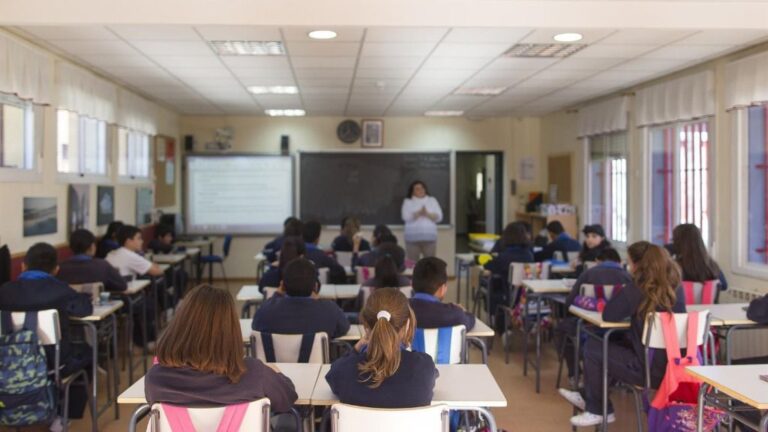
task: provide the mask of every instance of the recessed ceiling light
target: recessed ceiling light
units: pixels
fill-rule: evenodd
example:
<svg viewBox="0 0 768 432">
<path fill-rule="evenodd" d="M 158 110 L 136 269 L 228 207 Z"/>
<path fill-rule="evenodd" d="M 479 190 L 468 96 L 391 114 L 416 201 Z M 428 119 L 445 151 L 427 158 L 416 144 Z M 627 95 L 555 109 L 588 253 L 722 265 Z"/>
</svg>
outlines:
<svg viewBox="0 0 768 432">
<path fill-rule="evenodd" d="M 337 32 L 330 30 L 316 30 L 308 32 L 308 36 L 312 39 L 324 40 L 333 39 L 337 37 Z"/>
<path fill-rule="evenodd" d="M 464 111 L 458 110 L 434 110 L 432 111 L 427 111 L 423 114 L 426 116 L 445 117 L 456 117 L 464 115 Z"/>
<path fill-rule="evenodd" d="M 516 44 L 502 55 L 505 57 L 518 58 L 562 58 L 569 57 L 587 46 L 586 44 L 547 44 Z"/>
<path fill-rule="evenodd" d="M 265 110 L 265 115 L 276 117 L 281 116 L 292 117 L 305 116 L 305 110 L 301 109 L 269 109 Z"/>
<path fill-rule="evenodd" d="M 283 43 L 279 41 L 210 41 L 210 43 L 218 55 L 223 56 L 260 56 L 283 55 L 285 54 Z"/>
<path fill-rule="evenodd" d="M 489 96 L 493 96 L 498 95 L 504 92 L 508 87 L 462 87 L 455 90 L 452 94 L 461 95 L 466 95 Z"/>
<path fill-rule="evenodd" d="M 299 89 L 295 86 L 250 86 L 247 88 L 250 93 L 259 95 L 262 94 L 297 94 Z"/>
<path fill-rule="evenodd" d="M 571 32 L 566 33 L 561 33 L 554 36 L 553 39 L 558 42 L 575 42 L 579 41 L 583 39 L 583 35 L 579 33 Z"/>
</svg>

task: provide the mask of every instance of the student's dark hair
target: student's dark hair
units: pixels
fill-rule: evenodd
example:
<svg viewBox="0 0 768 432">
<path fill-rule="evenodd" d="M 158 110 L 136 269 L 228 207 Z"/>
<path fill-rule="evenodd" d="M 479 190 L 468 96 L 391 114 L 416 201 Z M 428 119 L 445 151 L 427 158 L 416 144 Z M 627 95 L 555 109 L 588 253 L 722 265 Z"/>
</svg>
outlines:
<svg viewBox="0 0 768 432">
<path fill-rule="evenodd" d="M 430 294 L 435 294 L 440 286 L 447 282 L 446 262 L 436 257 L 426 257 L 418 261 L 413 271 L 412 283 L 414 291 Z"/>
<path fill-rule="evenodd" d="M 546 229 L 547 231 L 556 235 L 562 234 L 565 230 L 561 222 L 559 221 L 551 221 L 546 225 Z"/>
<path fill-rule="evenodd" d="M 675 227 L 672 233 L 673 247 L 676 254 L 676 262 L 680 265 L 683 276 L 686 280 L 700 282 L 717 279 L 719 278 L 720 270 L 718 265 L 709 254 L 703 240 L 700 229 L 695 224 L 682 224 Z"/>
<path fill-rule="evenodd" d="M 342 224 L 342 234 L 351 240 L 355 234 L 359 232 L 361 227 L 361 223 L 359 219 L 355 217 L 345 217 Z"/>
<path fill-rule="evenodd" d="M 514 222 L 507 225 L 504 230 L 501 237 L 501 243 L 503 247 L 518 246 L 526 247 L 530 246 L 530 234 L 522 222 Z"/>
<path fill-rule="evenodd" d="M 316 242 L 319 238 L 321 234 L 322 228 L 319 222 L 312 220 L 304 223 L 303 232 L 303 237 L 304 241 L 308 243 L 312 243 Z"/>
<path fill-rule="evenodd" d="M 117 235 L 117 241 L 120 246 L 124 246 L 127 240 L 133 239 L 137 234 L 141 233 L 141 231 L 138 227 L 130 225 L 124 225 L 118 230 Z"/>
<path fill-rule="evenodd" d="M 299 219 L 293 216 L 289 216 L 284 220 L 283 225 L 284 227 L 290 223 L 291 222 L 295 221 L 299 221 Z"/>
<path fill-rule="evenodd" d="M 232 383 L 237 383 L 246 371 L 245 357 L 239 320 L 232 296 L 227 290 L 206 285 L 202 285 L 192 289 L 184 298 L 170 323 L 157 342 L 157 358 L 160 365 L 175 368 L 185 367 L 199 371 L 224 376 Z"/>
<path fill-rule="evenodd" d="M 56 250 L 52 245 L 42 242 L 35 244 L 28 249 L 25 256 L 24 261 L 27 270 L 35 270 L 45 272 L 50 274 L 56 269 L 58 261 L 58 255 Z"/>
<path fill-rule="evenodd" d="M 376 225 L 373 231 L 373 241 L 374 247 L 382 243 L 381 239 L 383 235 L 392 235 L 391 230 L 387 226 L 383 224 L 378 224 L 380 225 Z"/>
<path fill-rule="evenodd" d="M 174 233 L 174 228 L 171 226 L 162 224 L 157 226 L 157 228 L 155 232 L 155 237 L 159 239 L 160 238 L 164 237 L 169 234 L 173 235 Z"/>
<path fill-rule="evenodd" d="M 398 288 L 381 288 L 373 291 L 359 315 L 359 320 L 365 328 L 368 336 L 368 342 L 364 363 L 358 364 L 359 378 L 360 382 L 368 382 L 370 388 L 377 388 L 388 378 L 396 373 L 400 366 L 402 345 L 410 346 L 416 326 L 416 320 L 405 295 Z M 386 311 L 391 317 L 378 317 L 380 311 Z M 404 328 L 405 333 L 401 339 L 401 332 Z"/>
<path fill-rule="evenodd" d="M 284 225 L 283 235 L 287 237 L 288 236 L 297 236 L 301 237 L 303 234 L 303 223 L 298 219 L 293 217 L 288 219 Z"/>
<path fill-rule="evenodd" d="M 117 238 L 117 231 L 124 226 L 123 222 L 119 221 L 112 221 L 108 226 L 106 232 L 103 237 L 103 238 L 116 240 Z"/>
<path fill-rule="evenodd" d="M 398 243 L 397 237 L 394 234 L 390 233 L 385 233 L 380 236 L 378 242 L 377 241 L 377 246 L 381 246 L 387 243 L 393 244 L 397 245 Z"/>
<path fill-rule="evenodd" d="M 393 259 L 398 270 L 400 271 L 404 270 L 405 262 L 405 252 L 402 247 L 399 246 L 395 243 L 387 242 L 380 245 L 377 249 L 377 253 L 383 256 L 389 255 Z"/>
<path fill-rule="evenodd" d="M 303 239 L 299 237 L 294 236 L 292 237 L 286 237 L 283 242 L 281 248 L 279 258 L 278 266 L 281 270 L 285 268 L 287 264 L 303 255 L 305 252 L 305 245 Z"/>
<path fill-rule="evenodd" d="M 598 261 L 605 262 L 609 261 L 612 262 L 621 263 L 621 259 L 620 255 L 614 248 L 610 247 L 606 247 L 600 251 L 596 258 Z"/>
<path fill-rule="evenodd" d="M 427 195 L 429 195 L 429 193 L 428 189 L 426 185 L 423 181 L 419 180 L 415 180 L 409 185 L 407 194 L 406 198 L 412 198 L 414 189 L 416 185 L 421 185 L 424 189 Z"/>
<path fill-rule="evenodd" d="M 77 229 L 71 233 L 69 240 L 69 246 L 72 251 L 74 255 L 80 255 L 86 253 L 91 246 L 95 244 L 96 240 L 94 234 L 89 231 L 85 229 Z"/>
<path fill-rule="evenodd" d="M 287 295 L 294 297 L 309 297 L 316 290 L 318 281 L 318 274 L 317 269 L 312 262 L 304 258 L 299 257 L 294 259 L 287 263 L 283 271 L 283 282 Z"/>
<path fill-rule="evenodd" d="M 664 248 L 645 241 L 641 241 L 630 245 L 627 251 L 632 263 L 632 276 L 635 284 L 643 294 L 643 298 L 636 312 L 637 316 L 643 320 L 647 319 L 650 313 L 662 310 L 670 313 L 676 301 L 676 290 L 681 280 L 680 269 Z"/>
<path fill-rule="evenodd" d="M 399 273 L 397 265 L 394 259 L 391 255 L 387 254 L 378 258 L 375 263 L 375 279 L 380 282 L 380 286 L 387 287 L 391 287 L 395 288 L 399 287 Z"/>
</svg>

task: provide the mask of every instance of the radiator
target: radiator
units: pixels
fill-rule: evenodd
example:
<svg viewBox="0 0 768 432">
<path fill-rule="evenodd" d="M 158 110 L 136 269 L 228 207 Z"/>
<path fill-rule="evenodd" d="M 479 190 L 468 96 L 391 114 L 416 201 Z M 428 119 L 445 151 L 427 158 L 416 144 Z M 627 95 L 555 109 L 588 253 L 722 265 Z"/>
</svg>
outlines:
<svg viewBox="0 0 768 432">
<path fill-rule="evenodd" d="M 734 333 L 732 337 L 733 351 L 733 358 L 736 359 L 752 357 L 764 356 L 768 355 L 768 329 L 756 329 L 754 330 L 739 330 Z M 720 303 L 748 303 L 755 298 L 763 296 L 764 294 L 734 288 L 730 288 L 726 291 L 720 293 Z"/>
</svg>

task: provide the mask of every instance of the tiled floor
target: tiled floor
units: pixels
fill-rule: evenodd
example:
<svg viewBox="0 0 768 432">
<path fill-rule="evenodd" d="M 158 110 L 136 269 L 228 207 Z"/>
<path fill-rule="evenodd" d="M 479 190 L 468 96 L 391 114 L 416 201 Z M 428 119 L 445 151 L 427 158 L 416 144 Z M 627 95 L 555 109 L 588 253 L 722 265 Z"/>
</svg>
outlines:
<svg viewBox="0 0 768 432">
<path fill-rule="evenodd" d="M 572 414 L 571 406 L 558 395 L 555 386 L 557 367 L 557 360 L 553 346 L 549 343 L 545 344 L 542 371 L 542 392 L 536 395 L 534 377 L 531 372 L 527 378 L 522 373 L 522 360 L 521 341 L 519 337 L 515 338 L 509 365 L 504 363 L 504 356 L 498 336 L 489 357 L 489 366 L 508 400 L 508 408 L 492 410 L 500 428 L 509 431 L 564 431 L 570 429 L 569 418 Z M 610 430 L 621 431 L 635 430 L 636 424 L 631 395 L 615 390 L 613 399 L 617 412 L 617 422 L 609 427 Z M 99 430 L 105 432 L 125 432 L 132 412 L 136 406 L 126 405 L 120 408 L 120 420 L 114 420 L 114 411 L 104 412 L 99 421 Z M 90 421 L 86 420 L 73 421 L 70 431 L 85 432 L 90 431 Z M 234 295 L 241 285 L 237 282 L 230 282 L 230 288 Z M 478 351 L 473 350 L 472 362 L 480 362 L 480 357 Z M 127 380 L 127 372 L 120 377 L 124 384 Z M 147 426 L 141 425 L 137 430 L 143 431 Z M 31 430 L 48 430 L 46 429 L 27 429 Z"/>
</svg>

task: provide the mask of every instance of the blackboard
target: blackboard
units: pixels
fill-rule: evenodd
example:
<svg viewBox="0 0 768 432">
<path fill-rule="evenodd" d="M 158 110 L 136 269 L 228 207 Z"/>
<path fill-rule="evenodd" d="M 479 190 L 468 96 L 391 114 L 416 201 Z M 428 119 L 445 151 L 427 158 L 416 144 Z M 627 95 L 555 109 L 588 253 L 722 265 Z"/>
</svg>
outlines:
<svg viewBox="0 0 768 432">
<path fill-rule="evenodd" d="M 421 180 L 427 185 L 429 193 L 437 199 L 443 211 L 444 216 L 441 224 L 451 224 L 451 152 L 361 152 L 346 152 L 300 153 L 299 193 L 300 215 L 301 220 L 315 220 L 325 225 L 338 225 L 345 216 L 356 216 L 366 225 L 385 224 L 402 226 L 401 207 L 410 183 L 415 180 Z"/>
</svg>

